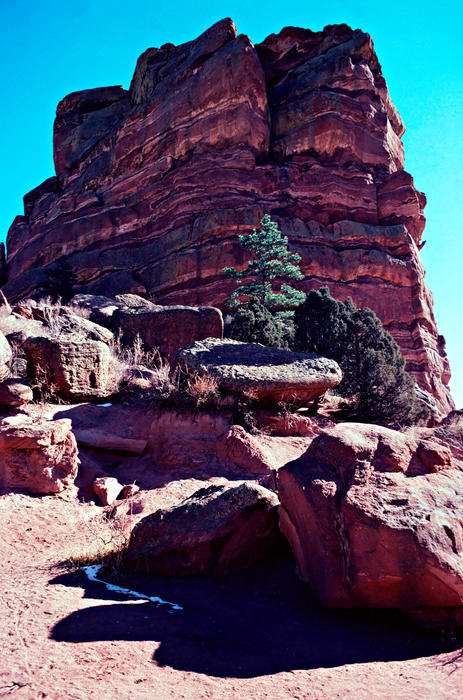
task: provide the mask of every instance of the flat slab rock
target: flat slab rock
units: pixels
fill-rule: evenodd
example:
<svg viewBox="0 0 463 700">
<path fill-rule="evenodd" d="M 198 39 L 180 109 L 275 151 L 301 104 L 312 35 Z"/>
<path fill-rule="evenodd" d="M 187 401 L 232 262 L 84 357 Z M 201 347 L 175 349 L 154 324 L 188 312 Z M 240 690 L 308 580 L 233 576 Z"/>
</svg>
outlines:
<svg viewBox="0 0 463 700">
<path fill-rule="evenodd" d="M 278 528 L 278 497 L 271 491 L 251 482 L 243 482 L 237 485 L 215 485 L 202 488 L 177 506 L 158 510 L 139 521 L 132 532 L 127 555 L 127 567 L 140 572 L 174 576 L 210 575 L 221 577 L 248 566 L 279 547 L 282 541 Z"/>
<path fill-rule="evenodd" d="M 333 360 L 310 354 L 292 352 L 264 346 L 256 343 L 244 343 L 229 339 L 208 338 L 194 343 L 181 351 L 176 355 L 177 362 L 185 364 L 189 369 L 209 374 L 216 378 L 221 388 L 232 393 L 236 393 L 265 405 L 275 405 L 281 402 L 286 402 L 299 406 L 307 405 L 333 387 L 337 386 L 342 380 L 342 373 L 338 364 Z"/>
</svg>

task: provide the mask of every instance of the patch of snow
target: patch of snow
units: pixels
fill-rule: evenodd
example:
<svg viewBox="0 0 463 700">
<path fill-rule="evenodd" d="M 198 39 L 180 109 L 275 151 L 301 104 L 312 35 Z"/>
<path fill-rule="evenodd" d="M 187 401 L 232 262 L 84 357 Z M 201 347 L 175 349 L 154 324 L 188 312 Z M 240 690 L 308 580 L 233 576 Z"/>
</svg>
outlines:
<svg viewBox="0 0 463 700">
<path fill-rule="evenodd" d="M 142 593 L 135 592 L 130 589 L 115 585 L 98 578 L 98 574 L 103 565 L 90 565 L 82 568 L 90 581 L 102 583 L 110 591 L 152 602 L 159 605 L 165 605 L 169 606 L 174 610 L 182 610 L 183 608 L 177 604 L 166 601 L 159 597 L 155 596 L 149 596 Z"/>
</svg>

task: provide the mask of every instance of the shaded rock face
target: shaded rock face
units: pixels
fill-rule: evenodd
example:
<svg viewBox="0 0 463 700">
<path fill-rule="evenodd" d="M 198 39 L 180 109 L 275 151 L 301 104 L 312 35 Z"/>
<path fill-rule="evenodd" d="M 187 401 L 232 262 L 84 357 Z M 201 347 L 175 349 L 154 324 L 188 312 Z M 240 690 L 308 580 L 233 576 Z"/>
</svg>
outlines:
<svg viewBox="0 0 463 700">
<path fill-rule="evenodd" d="M 71 429 L 71 421 L 67 419 L 53 420 L 34 420 L 24 414 L 5 418 L 0 421 L 0 489 L 24 489 L 35 494 L 48 494 L 60 492 L 73 484 L 76 477 L 79 464 L 77 445 Z"/>
<path fill-rule="evenodd" d="M 341 424 L 317 436 L 303 456 L 278 471 L 278 488 L 281 501 L 280 525 L 294 552 L 300 577 L 310 583 L 323 605 L 336 607 L 419 608 L 450 608 L 463 606 L 463 462 L 458 459 L 438 431 L 415 429 L 404 434 L 374 425 Z"/>
<path fill-rule="evenodd" d="M 270 213 L 301 257 L 305 279 L 300 286 L 307 291 L 328 283 L 333 296 L 343 300 L 350 294 L 358 305 L 372 307 L 398 342 L 421 387 L 435 396 L 443 413 L 454 407 L 447 388 L 449 369 L 442 336 L 438 336 L 418 249 L 424 225 L 425 196 L 415 190 L 412 177 L 404 171 L 401 118 L 391 101 L 370 36 L 345 25 L 330 26 L 319 32 L 290 27 L 254 46 L 246 36 L 238 35 L 231 20 L 223 20 L 186 45 L 148 49 L 138 60 L 129 91 L 110 86 L 71 94 L 58 105 L 54 136 L 56 175 L 25 196 L 25 214 L 16 218 L 9 230 L 5 293 L 12 300 L 36 291 L 47 281 L 47 265 L 65 259 L 77 277 L 76 291 L 96 294 L 141 293 L 162 304 L 220 305 L 235 287 L 222 273 L 222 267 L 246 262 L 236 236 L 256 226 L 264 213 Z"/>
<path fill-rule="evenodd" d="M 278 498 L 274 493 L 258 485 L 244 482 L 236 486 L 210 486 L 199 490 L 184 502 L 172 508 L 159 510 L 139 521 L 132 531 L 126 561 L 128 567 L 141 572 L 178 576 L 210 575 L 221 577 L 248 566 L 281 546 L 281 536 L 278 530 Z"/>
<path fill-rule="evenodd" d="M 188 369 L 200 372 L 217 379 L 219 387 L 226 391 L 255 401 L 263 405 L 276 406 L 283 401 L 296 406 L 307 406 L 329 389 L 338 385 L 342 379 L 341 369 L 335 361 L 312 354 L 292 352 L 269 347 L 254 343 L 243 343 L 237 340 L 208 338 L 192 344 L 177 353 L 176 359 L 179 364 L 184 364 Z"/>
</svg>

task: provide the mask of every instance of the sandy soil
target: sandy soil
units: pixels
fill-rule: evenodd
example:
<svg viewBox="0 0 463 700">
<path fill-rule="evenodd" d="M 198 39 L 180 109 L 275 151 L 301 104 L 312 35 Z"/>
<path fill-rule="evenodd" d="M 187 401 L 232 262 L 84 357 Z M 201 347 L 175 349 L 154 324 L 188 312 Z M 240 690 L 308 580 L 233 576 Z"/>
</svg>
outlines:
<svg viewBox="0 0 463 700">
<path fill-rule="evenodd" d="M 103 584 L 90 582 L 82 571 L 70 572 L 58 566 L 60 562 L 95 545 L 95 530 L 85 524 L 102 510 L 93 504 L 79 504 L 71 491 L 59 496 L 35 497 L 12 493 L 0 496 L 0 645 L 0 696 L 23 698 L 83 699 L 200 698 L 406 698 L 461 699 L 463 690 L 463 651 L 449 641 L 419 630 L 393 613 L 338 613 L 321 610 L 294 574 L 292 560 L 284 553 L 277 562 L 265 563 L 220 583 L 203 579 L 178 580 L 132 577 L 123 582 L 130 588 L 177 603 L 182 612 L 108 592 Z"/>
</svg>

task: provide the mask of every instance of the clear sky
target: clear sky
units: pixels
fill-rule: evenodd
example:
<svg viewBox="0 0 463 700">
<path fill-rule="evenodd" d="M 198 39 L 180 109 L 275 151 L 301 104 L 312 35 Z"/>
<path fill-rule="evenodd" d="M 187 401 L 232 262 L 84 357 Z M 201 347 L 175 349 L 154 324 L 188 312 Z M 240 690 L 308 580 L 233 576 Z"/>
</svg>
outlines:
<svg viewBox="0 0 463 700">
<path fill-rule="evenodd" d="M 289 25 L 319 30 L 328 24 L 344 23 L 371 33 L 393 99 L 408 129 L 404 137 L 407 170 L 414 176 L 416 186 L 429 197 L 426 212 L 428 223 L 423 237 L 427 242 L 422 252 L 428 283 L 433 293 L 439 332 L 445 335 L 453 374 L 451 385 L 457 407 L 463 407 L 463 247 L 461 243 L 463 203 L 463 81 L 462 34 L 463 6 L 456 0 L 441 2 L 426 0 L 399 3 L 333 0 L 326 4 L 304 0 L 261 2 L 251 0 L 203 2 L 152 0 L 0 0 L 0 24 L 2 36 L 0 135 L 2 162 L 0 173 L 0 240 L 4 240 L 14 216 L 22 211 L 22 196 L 54 173 L 52 155 L 52 126 L 57 102 L 67 94 L 77 90 L 108 85 L 129 85 L 137 57 L 147 48 L 169 42 L 177 44 L 194 38 L 219 19 L 232 17 L 240 33 L 248 34 L 255 43 Z"/>
</svg>

